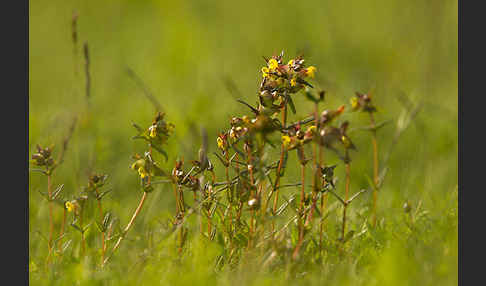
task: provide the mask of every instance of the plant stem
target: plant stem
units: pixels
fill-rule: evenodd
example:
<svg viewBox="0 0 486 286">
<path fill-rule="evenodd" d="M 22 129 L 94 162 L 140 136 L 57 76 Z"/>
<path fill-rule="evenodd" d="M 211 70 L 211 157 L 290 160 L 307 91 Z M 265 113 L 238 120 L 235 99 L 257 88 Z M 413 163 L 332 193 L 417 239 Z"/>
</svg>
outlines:
<svg viewBox="0 0 486 286">
<path fill-rule="evenodd" d="M 283 163 L 286 150 L 286 149 L 283 143 L 281 145 L 281 150 L 279 162 L 276 173 L 276 177 L 274 186 L 272 190 L 272 194 L 275 193 L 275 196 L 273 206 L 273 214 L 275 214 L 276 213 L 279 195 L 279 187 L 281 170 Z M 282 124 L 284 128 L 286 127 L 287 111 L 287 103 L 285 103 L 282 109 Z M 275 223 L 273 220 L 272 222 L 272 230 L 273 232 L 275 227 Z M 270 198 L 269 196 L 268 201 Z"/>
<path fill-rule="evenodd" d="M 105 255 L 105 232 L 104 229 L 101 233 L 101 250 L 102 254 L 101 259 L 101 263 L 103 263 Z M 103 219 L 104 219 L 103 215 L 101 199 L 98 199 L 98 205 L 100 220 L 103 225 Z M 97 188 L 95 190 L 98 196 L 99 196 L 99 192 Z"/>
<path fill-rule="evenodd" d="M 48 200 L 49 218 L 49 229 L 48 250 L 48 254 L 46 258 L 45 266 L 45 270 L 47 271 L 50 261 L 52 250 L 52 240 L 54 227 L 53 222 L 53 213 L 51 197 L 52 196 L 51 187 L 51 175 L 49 171 L 49 170 L 48 166 L 46 169 L 47 177 L 47 186 L 48 194 L 49 202 Z"/>
<path fill-rule="evenodd" d="M 49 204 L 49 223 L 50 227 L 49 238 L 49 249 L 51 248 L 53 232 L 53 227 L 54 229 L 53 222 L 53 213 L 51 197 L 52 196 L 51 185 L 51 174 L 47 175 L 47 181 L 48 187 L 47 185 L 48 190 Z"/>
<path fill-rule="evenodd" d="M 313 166 L 314 171 L 312 183 L 312 205 L 306 220 L 305 225 L 306 227 L 310 223 L 313 217 L 314 210 L 316 207 L 317 195 L 320 188 L 320 179 L 321 175 L 320 170 L 318 163 L 318 153 L 317 149 L 318 145 L 318 141 L 314 137 L 313 144 Z M 319 121 L 317 120 L 318 114 L 318 104 L 316 102 L 314 112 L 314 122 L 316 122 L 316 131 L 318 134 L 319 126 Z"/>
<path fill-rule="evenodd" d="M 229 150 L 225 150 L 224 153 L 228 165 L 225 165 L 225 171 L 226 181 L 230 184 L 227 191 L 228 206 L 227 209 L 229 217 L 229 225 L 228 238 L 230 242 L 230 249 L 233 249 L 233 210 L 234 190 L 234 186 L 230 183 L 229 168 L 230 165 Z M 225 219 L 226 221 L 226 216 Z"/>
<path fill-rule="evenodd" d="M 49 212 L 49 239 L 48 243 L 49 257 L 52 247 L 52 243 L 54 227 L 53 220 L 53 211 L 51 198 L 52 194 L 52 189 L 51 191 L 52 185 L 51 179 L 51 175 L 50 172 L 47 176 L 47 187 L 49 200 L 48 204 Z"/>
<path fill-rule="evenodd" d="M 300 214 L 301 212 L 300 219 L 300 231 L 302 235 L 303 229 L 303 218 L 305 194 L 305 164 L 301 164 L 301 189 L 300 208 Z"/>
<path fill-rule="evenodd" d="M 375 226 L 376 224 L 376 216 L 378 189 L 379 178 L 378 177 L 378 172 L 379 168 L 378 163 L 378 154 L 377 139 L 375 126 L 376 126 L 374 118 L 373 113 L 370 112 L 370 118 L 372 130 L 372 134 L 373 156 L 373 171 L 374 171 L 373 175 L 374 181 L 373 196 L 372 221 L 372 225 Z"/>
<path fill-rule="evenodd" d="M 254 198 L 253 188 L 254 186 L 254 178 L 252 160 L 252 156 L 251 143 L 253 142 L 247 142 L 247 164 L 249 172 L 250 178 L 250 198 Z M 255 218 L 255 210 L 253 209 L 252 208 L 251 213 L 252 215 L 250 219 L 249 239 L 248 240 L 248 248 L 251 248 L 252 242 L 253 231 Z"/>
<path fill-rule="evenodd" d="M 63 213 L 63 218 L 61 226 L 61 230 L 60 230 L 58 246 L 59 250 L 61 250 L 62 244 L 62 237 L 64 233 L 66 218 L 67 213 L 66 208 L 64 208 Z"/>
<path fill-rule="evenodd" d="M 82 243 L 81 256 L 84 256 L 85 254 L 85 248 L 86 250 L 85 241 L 84 233 L 83 222 L 84 204 L 84 202 L 82 208 L 81 206 L 80 217 L 80 223 L 81 235 Z"/>
<path fill-rule="evenodd" d="M 209 206 L 207 210 L 207 227 L 208 239 L 212 240 L 211 239 L 211 231 L 212 227 L 211 222 L 211 200 L 209 200 Z M 208 198 L 211 198 L 211 192 L 212 188 L 209 188 L 208 191 Z"/>
<path fill-rule="evenodd" d="M 184 218 L 185 208 L 184 196 L 183 193 L 182 188 L 179 184 L 178 188 L 180 197 L 181 213 L 180 211 L 181 217 L 180 219 L 182 223 Z M 182 225 L 181 224 L 180 231 L 180 245 L 178 250 L 179 254 L 182 252 L 182 249 L 184 241 L 184 229 Z"/>
<path fill-rule="evenodd" d="M 242 206 L 241 199 L 241 195 L 239 191 L 241 185 L 240 182 L 240 171 L 239 164 L 236 164 L 237 181 L 238 183 L 236 187 L 236 196 L 239 201 L 237 209 L 236 221 L 237 219 L 238 224 L 240 223 L 241 211 Z M 236 153 L 235 158 L 236 161 L 238 161 L 239 157 L 238 153 Z"/>
<path fill-rule="evenodd" d="M 179 213 L 179 197 L 177 189 L 177 184 L 175 183 L 174 182 L 173 187 L 174 193 L 176 205 L 176 213 Z"/>
<path fill-rule="evenodd" d="M 233 192 L 232 194 L 233 187 L 234 186 L 230 185 L 228 191 L 227 190 L 227 195 L 228 203 L 232 204 L 231 203 L 233 198 Z M 225 165 L 225 172 L 226 182 L 230 182 L 229 173 L 229 166 L 228 164 L 226 167 Z M 229 165 L 229 163 L 229 154 L 227 149 L 225 152 L 225 158 Z M 231 209 L 230 210 L 231 212 Z"/>
<path fill-rule="evenodd" d="M 345 166 L 346 170 L 346 174 L 345 191 L 345 197 L 344 202 L 348 201 L 349 194 L 350 174 L 350 165 L 349 158 L 348 149 L 346 149 L 346 155 L 345 153 L 346 162 Z M 343 212 L 342 231 L 342 239 L 344 243 L 345 234 L 346 216 L 347 204 L 346 202 L 343 206 Z"/>
<path fill-rule="evenodd" d="M 115 252 L 118 249 L 121 242 L 133 224 L 136 218 L 140 212 L 142 208 L 147 196 L 147 192 L 144 192 L 142 197 L 137 208 L 134 213 L 130 221 L 127 225 L 113 248 L 112 253 L 110 256 L 105 259 L 102 266 L 104 266 L 109 259 Z"/>
<path fill-rule="evenodd" d="M 296 259 L 303 241 L 304 231 L 304 211 L 305 189 L 305 164 L 301 164 L 301 197 L 300 201 L 299 218 L 299 239 L 295 249 L 293 255 L 292 254 L 293 259 Z"/>
</svg>

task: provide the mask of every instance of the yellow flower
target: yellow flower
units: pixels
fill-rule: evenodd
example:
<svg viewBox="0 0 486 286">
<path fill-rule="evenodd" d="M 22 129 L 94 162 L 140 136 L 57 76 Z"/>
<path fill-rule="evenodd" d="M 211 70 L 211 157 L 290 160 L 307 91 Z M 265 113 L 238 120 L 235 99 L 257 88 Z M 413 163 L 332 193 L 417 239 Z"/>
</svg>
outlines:
<svg viewBox="0 0 486 286">
<path fill-rule="evenodd" d="M 297 85 L 297 80 L 295 77 L 291 79 L 290 83 L 292 87 Z"/>
<path fill-rule="evenodd" d="M 65 208 L 66 208 L 68 212 L 72 212 L 75 208 L 75 205 L 69 201 L 68 200 L 65 204 Z"/>
<path fill-rule="evenodd" d="M 148 174 L 144 168 L 143 167 L 139 167 L 138 172 L 141 178 L 144 179 L 147 175 L 148 177 Z"/>
<path fill-rule="evenodd" d="M 292 59 L 288 62 L 288 66 L 292 66 L 294 64 L 294 60 Z"/>
<path fill-rule="evenodd" d="M 310 132 L 314 133 L 316 129 L 316 126 L 312 125 L 313 126 L 308 127 L 307 132 Z"/>
<path fill-rule="evenodd" d="M 157 126 L 153 125 L 149 127 L 149 132 L 150 130 L 149 136 L 152 138 L 156 137 L 156 127 Z"/>
<path fill-rule="evenodd" d="M 355 110 L 357 110 L 359 107 L 359 101 L 356 97 L 352 97 L 350 101 L 352 109 Z"/>
<path fill-rule="evenodd" d="M 219 138 L 218 136 L 217 141 L 218 148 L 223 149 L 224 142 L 220 136 Z"/>
<path fill-rule="evenodd" d="M 135 162 L 131 165 L 131 169 L 136 170 L 137 164 L 137 162 Z"/>
<path fill-rule="evenodd" d="M 269 73 L 270 71 L 268 67 L 264 67 L 261 69 L 263 78 L 265 78 L 269 76 Z"/>
<path fill-rule="evenodd" d="M 278 66 L 278 62 L 274 59 L 273 58 L 269 60 L 268 65 L 270 69 L 271 70 L 275 70 Z"/>
<path fill-rule="evenodd" d="M 307 68 L 306 71 L 306 75 L 312 78 L 314 78 L 316 70 L 317 69 L 313 66 L 311 66 Z"/>
<path fill-rule="evenodd" d="M 343 144 L 346 147 L 344 148 L 349 148 L 351 146 L 351 142 L 350 141 L 347 137 L 343 135 L 341 138 L 341 140 Z"/>
<path fill-rule="evenodd" d="M 248 116 L 246 115 L 245 114 L 242 118 L 243 122 L 248 123 L 246 124 L 250 123 L 250 120 Z"/>
<path fill-rule="evenodd" d="M 291 140 L 289 136 L 285 135 L 282 136 L 282 140 L 284 147 L 286 147 L 290 144 Z"/>
</svg>

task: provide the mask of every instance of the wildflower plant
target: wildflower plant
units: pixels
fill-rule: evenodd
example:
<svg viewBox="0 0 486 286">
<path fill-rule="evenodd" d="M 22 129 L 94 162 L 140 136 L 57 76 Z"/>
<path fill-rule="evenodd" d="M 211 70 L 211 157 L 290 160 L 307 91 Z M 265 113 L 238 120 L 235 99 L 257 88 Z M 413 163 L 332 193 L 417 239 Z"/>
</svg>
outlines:
<svg viewBox="0 0 486 286">
<path fill-rule="evenodd" d="M 376 218 L 376 203 L 379 184 L 376 130 L 383 125 L 375 124 L 373 115 L 376 110 L 369 94 L 357 93 L 350 101 L 350 108 L 344 105 L 320 107 L 326 104 L 324 91 L 315 92 L 312 81 L 318 71 L 316 67 L 307 64 L 302 55 L 285 61 L 282 54 L 265 59 L 265 65 L 261 69 L 261 81 L 256 97 L 257 105 L 253 106 L 242 100 L 237 101 L 250 110 L 247 114 L 230 118 L 226 130 L 220 130 L 215 139 L 208 140 L 204 130 L 202 146 L 193 160 L 177 159 L 171 166 L 165 147 L 176 126 L 166 120 L 165 113 L 158 112 L 150 123 L 144 127 L 131 123 L 137 133 L 132 137 L 147 144 L 147 148 L 140 153 L 134 154 L 128 167 L 140 183 L 141 198 L 130 220 L 124 228 L 120 228 L 118 219 L 112 212 L 105 209 L 102 200 L 112 190 L 106 188 L 108 175 L 99 173 L 90 174 L 87 185 L 79 195 L 71 199 L 65 199 L 59 196 L 62 186 L 52 192 L 50 177 L 59 163 L 52 158 L 52 147 L 37 147 L 37 152 L 32 155 L 32 164 L 42 169 L 35 169 L 48 177 L 48 199 L 51 210 L 51 202 L 57 199 L 64 212 L 59 241 L 63 238 L 67 214 L 71 214 L 73 218 L 71 225 L 81 233 L 82 255 L 86 253 L 85 232 L 91 224 L 86 219 L 93 221 L 100 232 L 99 243 L 100 266 L 105 266 L 116 252 L 139 216 L 149 193 L 153 192 L 158 184 L 171 184 L 175 205 L 170 230 L 180 257 L 186 255 L 188 237 L 196 232 L 205 240 L 216 241 L 224 248 L 224 253 L 218 261 L 218 265 L 235 265 L 243 258 L 245 253 L 257 249 L 264 251 L 273 251 L 272 258 L 299 260 L 304 252 L 313 252 L 322 259 L 330 249 L 329 242 L 331 234 L 325 226 L 325 221 L 332 209 L 328 205 L 330 193 L 342 207 L 339 235 L 333 240 L 342 252 L 353 236 L 354 230 L 348 231 L 349 219 L 348 213 L 351 203 L 368 189 L 351 192 L 351 158 L 359 155 L 357 147 L 349 134 L 350 121 L 341 119 L 346 110 L 367 112 L 370 116 L 374 157 L 373 211 L 371 215 L 374 226 Z M 295 96 L 302 96 L 313 104 L 313 109 L 308 112 L 310 116 L 295 122 L 288 122 L 288 112 L 298 114 L 294 102 Z M 293 164 L 300 168 L 300 181 L 286 184 L 281 183 L 287 169 Z M 50 219 L 49 254 L 53 246 L 53 217 L 50 209 Z M 335 154 L 341 162 L 336 164 L 323 155 L 326 151 Z M 86 212 L 89 201 L 95 202 L 98 210 L 93 214 Z M 336 174 L 343 169 L 345 174 L 343 191 Z M 208 154 L 208 141 L 216 144 L 215 152 Z M 190 215 L 199 216 L 197 227 L 191 224 Z M 271 150 L 277 148 L 280 144 L 279 157 L 273 158 Z M 294 190 L 289 197 L 281 194 L 283 188 Z M 282 224 L 284 213 L 289 214 L 291 219 Z M 218 178 L 219 168 L 224 168 L 224 177 Z M 166 162 L 159 162 L 157 154 L 163 156 Z M 294 152 L 297 161 L 293 162 L 290 158 Z"/>
</svg>

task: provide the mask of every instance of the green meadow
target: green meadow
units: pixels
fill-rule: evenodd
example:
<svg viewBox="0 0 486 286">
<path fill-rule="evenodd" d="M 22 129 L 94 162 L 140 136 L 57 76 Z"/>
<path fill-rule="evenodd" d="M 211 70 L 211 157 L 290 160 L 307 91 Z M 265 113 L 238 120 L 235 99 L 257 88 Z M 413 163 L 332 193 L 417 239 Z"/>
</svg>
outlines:
<svg viewBox="0 0 486 286">
<path fill-rule="evenodd" d="M 347 105 L 337 122 L 349 121 L 348 134 L 357 149 L 351 151 L 350 194 L 372 187 L 373 167 L 372 134 L 363 129 L 370 124 L 367 112 L 351 112 L 350 101 L 356 92 L 370 93 L 377 110 L 374 114 L 376 121 L 385 123 L 377 132 L 379 167 L 387 170 L 378 193 L 376 226 L 371 223 L 373 190 L 365 191 L 348 206 L 346 230 L 353 231 L 346 243 L 339 242 L 343 207 L 335 196 L 328 194 L 327 214 L 325 218 L 316 213 L 314 229 L 306 237 L 298 259 L 291 258 L 299 226 L 293 218 L 292 204 L 271 222 L 279 229 L 289 223 L 279 244 L 263 240 L 270 230 L 268 225 L 258 233 L 262 246 L 239 246 L 236 263 L 231 262 L 224 232 L 214 217 L 214 239 L 200 231 L 200 225 L 207 219 L 196 211 L 184 222 L 187 235 L 182 251 L 178 250 L 178 232 L 171 227 L 177 207 L 172 184 L 155 184 L 140 213 L 118 249 L 104 267 L 100 266 L 100 233 L 97 201 L 90 198 L 85 205 L 84 234 L 71 225 L 75 216 L 56 203 L 51 203 L 54 239 L 59 238 L 65 213 L 64 233 L 56 243 L 61 251 L 49 253 L 50 207 L 45 195 L 48 191 L 47 176 L 34 170 L 40 168 L 29 162 L 29 281 L 34 285 L 458 285 L 458 1 L 195 1 L 116 1 L 30 0 L 29 7 L 29 158 L 37 152 L 36 145 L 52 146 L 55 159 L 61 152 L 65 138 L 69 138 L 63 161 L 50 177 L 50 192 L 63 185 L 59 197 L 67 201 L 81 196 L 93 173 L 107 174 L 102 207 L 124 228 L 130 220 L 143 194 L 138 173 L 130 168 L 135 152 L 143 156 L 148 144 L 131 138 L 138 134 L 132 123 L 148 128 L 155 116 L 158 102 L 166 120 L 176 126 L 164 146 L 167 158 L 154 151 L 154 158 L 162 169 L 170 173 L 178 159 L 183 159 L 186 172 L 207 139 L 206 152 L 218 181 L 225 181 L 225 168 L 214 153 L 218 153 L 217 135 L 230 129 L 230 118 L 253 114 L 238 99 L 256 107 L 265 59 L 284 53 L 284 63 L 302 54 L 306 65 L 317 67 L 315 78 L 309 80 L 315 93 L 325 91 L 324 101 L 319 104 L 319 112 Z M 314 105 L 301 90 L 291 96 L 297 112 L 288 112 L 288 123 L 312 117 Z M 326 166 L 337 164 L 335 194 L 345 194 L 345 164 L 334 152 L 325 151 Z M 295 151 L 289 151 L 282 185 L 301 181 L 300 161 Z M 265 146 L 269 163 L 279 159 L 281 136 L 275 133 L 268 137 L 275 147 Z M 281 188 L 279 206 L 293 196 L 298 209 L 300 186 Z M 324 220 L 324 249 L 318 249 L 319 240 L 318 223 Z M 85 42 L 89 53 L 89 96 L 87 90 Z M 73 42 L 73 14 L 78 15 L 75 26 L 77 42 Z M 308 164 L 305 183 L 311 182 L 312 167 Z M 186 203 L 193 207 L 192 192 L 186 191 Z M 251 213 L 244 208 L 243 217 L 251 223 Z M 304 150 L 310 159 L 313 149 L 309 144 Z M 107 242 L 109 254 L 117 238 Z"/>
</svg>

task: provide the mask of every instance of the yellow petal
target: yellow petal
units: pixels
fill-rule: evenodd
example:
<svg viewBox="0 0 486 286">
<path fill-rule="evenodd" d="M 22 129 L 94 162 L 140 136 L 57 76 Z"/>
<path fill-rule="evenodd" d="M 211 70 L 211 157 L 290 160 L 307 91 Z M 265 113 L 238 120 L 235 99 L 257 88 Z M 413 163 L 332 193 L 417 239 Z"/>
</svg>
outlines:
<svg viewBox="0 0 486 286">
<path fill-rule="evenodd" d="M 275 70 L 278 66 L 278 62 L 274 59 L 273 58 L 269 60 L 268 65 L 270 69 L 271 70 Z"/>
<path fill-rule="evenodd" d="M 282 136 L 282 140 L 284 147 L 286 147 L 290 144 L 291 140 L 289 136 L 285 135 Z"/>
<path fill-rule="evenodd" d="M 306 75 L 312 78 L 314 78 L 316 70 L 317 69 L 313 66 L 311 66 L 307 68 L 306 71 Z"/>
<path fill-rule="evenodd" d="M 220 138 L 222 137 L 218 137 L 217 140 L 217 142 L 218 148 L 223 149 L 223 147 L 224 141 Z"/>
<path fill-rule="evenodd" d="M 297 85 L 297 82 L 295 77 L 291 79 L 290 83 L 292 87 Z"/>
</svg>

